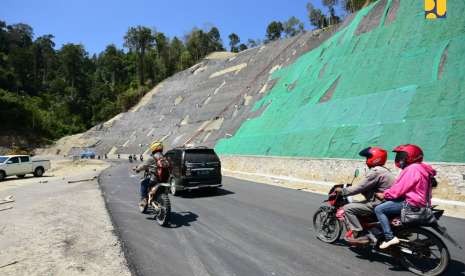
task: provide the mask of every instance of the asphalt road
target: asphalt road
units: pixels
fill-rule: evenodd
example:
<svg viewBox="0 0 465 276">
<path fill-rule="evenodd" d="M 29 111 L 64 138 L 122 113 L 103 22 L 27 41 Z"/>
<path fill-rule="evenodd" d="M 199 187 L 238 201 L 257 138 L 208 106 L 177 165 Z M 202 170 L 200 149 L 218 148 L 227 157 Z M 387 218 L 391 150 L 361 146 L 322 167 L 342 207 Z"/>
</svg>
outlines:
<svg viewBox="0 0 465 276">
<path fill-rule="evenodd" d="M 173 218 L 171 228 L 162 228 L 148 215 L 139 214 L 137 206 L 139 198 L 139 179 L 131 176 L 128 163 L 116 164 L 102 173 L 100 181 L 107 206 L 118 234 L 123 243 L 125 253 L 134 275 L 168 275 L 172 276 L 229 275 L 247 276 L 268 275 L 413 275 L 408 272 L 393 268 L 390 257 L 378 254 L 360 255 L 343 245 L 330 245 L 317 240 L 312 230 L 312 215 L 325 197 L 316 194 L 224 177 L 224 187 L 215 195 L 203 192 L 190 193 L 180 197 L 171 197 L 173 209 Z M 465 220 L 445 217 L 441 220 L 441 224 L 445 225 L 453 237 L 465 248 Z M 465 275 L 465 255 L 463 251 L 448 244 L 453 259 L 446 275 Z"/>
</svg>

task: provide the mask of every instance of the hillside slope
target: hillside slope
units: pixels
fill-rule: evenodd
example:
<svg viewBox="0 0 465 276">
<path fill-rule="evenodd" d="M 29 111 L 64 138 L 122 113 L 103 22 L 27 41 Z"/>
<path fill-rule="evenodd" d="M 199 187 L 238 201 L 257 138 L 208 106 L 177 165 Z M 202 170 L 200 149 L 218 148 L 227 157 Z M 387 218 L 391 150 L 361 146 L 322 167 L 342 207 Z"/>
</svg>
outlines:
<svg viewBox="0 0 465 276">
<path fill-rule="evenodd" d="M 465 162 L 465 17 L 465 1 L 449 1 L 447 18 L 442 20 L 424 20 L 423 1 L 402 1 L 380 0 L 357 13 L 352 21 L 320 46 L 305 54 L 290 65 L 274 72 L 272 78 L 278 82 L 265 97 L 256 103 L 252 111 L 265 109 L 261 116 L 245 122 L 233 138 L 220 140 L 216 147 L 219 152 L 225 154 L 354 158 L 360 149 L 370 145 L 380 145 L 389 149 L 401 143 L 414 143 L 422 145 L 429 161 Z"/>
<path fill-rule="evenodd" d="M 140 154 L 145 152 L 149 143 L 156 139 L 163 139 L 168 148 L 186 144 L 201 145 L 213 147 L 218 139 L 232 136 L 244 121 L 260 114 L 261 110 L 251 111 L 254 103 L 262 98 L 276 82 L 269 78 L 270 73 L 295 61 L 301 55 L 318 46 L 336 30 L 308 32 L 295 37 L 278 41 L 244 51 L 238 54 L 228 53 L 213 53 L 198 64 L 165 80 L 151 91 L 133 108 L 129 112 L 123 113 L 104 123 L 96 126 L 84 133 L 63 138 L 52 147 L 41 153 L 48 154 L 74 154 L 84 147 L 92 148 L 99 154 Z"/>
<path fill-rule="evenodd" d="M 244 51 L 238 54 L 216 53 L 189 69 L 174 75 L 156 87 L 133 109 L 82 134 L 64 138 L 46 153 L 73 154 L 73 147 L 93 147 L 98 154 L 139 154 L 145 152 L 149 143 L 155 139 L 163 139 L 167 148 L 189 144 L 214 147 L 220 154 L 354 158 L 359 150 L 369 145 L 379 145 L 389 148 L 402 143 L 418 143 L 425 149 L 428 161 L 465 162 L 465 18 L 461 17 L 465 10 L 465 1 L 450 2 L 447 20 L 424 20 L 423 3 L 416 1 L 380 0 L 349 17 L 338 28 L 311 32 Z"/>
</svg>

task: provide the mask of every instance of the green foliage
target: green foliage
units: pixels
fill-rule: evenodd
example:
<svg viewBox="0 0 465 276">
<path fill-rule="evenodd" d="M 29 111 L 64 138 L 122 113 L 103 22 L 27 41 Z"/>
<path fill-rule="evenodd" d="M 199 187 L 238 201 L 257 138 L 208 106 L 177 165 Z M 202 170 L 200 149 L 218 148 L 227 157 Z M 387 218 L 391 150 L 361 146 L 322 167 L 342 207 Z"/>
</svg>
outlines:
<svg viewBox="0 0 465 276">
<path fill-rule="evenodd" d="M 229 43 L 230 47 L 230 51 L 235 53 L 239 52 L 238 44 L 240 43 L 240 39 L 238 35 L 234 33 L 231 33 L 228 37 L 230 41 Z"/>
<path fill-rule="evenodd" d="M 310 23 L 319 29 L 320 29 L 324 28 L 328 26 L 328 21 L 323 12 L 319 9 L 314 7 L 314 5 L 310 2 L 308 3 L 307 4 L 307 11 Z"/>
<path fill-rule="evenodd" d="M 267 41 L 272 41 L 277 40 L 281 38 L 281 35 L 284 30 L 283 25 L 281 22 L 277 21 L 272 21 L 268 26 L 266 32 L 266 37 Z"/>
<path fill-rule="evenodd" d="M 146 50 L 153 45 L 155 38 L 152 34 L 152 31 L 148 28 L 140 25 L 136 27 L 130 27 L 126 34 L 124 38 L 125 42 L 124 45 L 137 55 L 138 68 L 138 72 L 140 85 L 143 85 L 145 81 L 145 63 L 144 61 Z"/>
<path fill-rule="evenodd" d="M 347 12 L 352 13 L 356 12 L 357 11 L 371 3 L 375 1 L 376 0 L 343 0 L 341 4 L 342 4 L 342 6 Z"/>
<path fill-rule="evenodd" d="M 303 32 L 304 32 L 304 23 L 294 16 L 291 16 L 287 21 L 283 22 L 283 30 L 285 34 L 286 37 L 292 37 Z"/>
<path fill-rule="evenodd" d="M 128 110 L 138 102 L 151 87 L 173 74 L 188 68 L 213 51 L 224 51 L 219 30 L 214 26 L 207 32 L 194 28 L 183 41 L 176 37 L 171 39 L 162 33 L 143 26 L 130 27 L 124 37 L 124 46 L 130 51 L 126 52 L 112 44 L 107 46 L 103 52 L 89 56 L 83 45 L 69 43 L 56 50 L 53 35 L 44 35 L 33 40 L 33 29 L 29 25 L 23 24 L 8 25 L 0 20 L 0 121 L 0 133 L 11 132 L 48 139 L 55 139 L 67 135 L 84 131 L 92 126 L 107 120 L 119 113 Z"/>
</svg>

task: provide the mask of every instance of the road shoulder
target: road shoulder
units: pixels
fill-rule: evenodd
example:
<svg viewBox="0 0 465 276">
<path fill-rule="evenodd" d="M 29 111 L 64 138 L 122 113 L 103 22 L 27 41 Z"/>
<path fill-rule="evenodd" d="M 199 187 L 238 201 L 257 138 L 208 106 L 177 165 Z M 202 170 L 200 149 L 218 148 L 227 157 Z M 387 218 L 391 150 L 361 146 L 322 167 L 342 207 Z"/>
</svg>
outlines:
<svg viewBox="0 0 465 276">
<path fill-rule="evenodd" d="M 0 201 L 11 196 L 15 201 L 0 205 L 0 209 L 9 208 L 0 212 L 0 275 L 130 275 L 121 247 L 106 209 L 102 195 L 97 182 L 97 177 L 103 169 L 107 168 L 108 164 L 97 161 L 72 162 L 68 161 L 59 161 L 54 164 L 54 169 L 43 178 L 12 179 L 0 183 Z"/>
</svg>

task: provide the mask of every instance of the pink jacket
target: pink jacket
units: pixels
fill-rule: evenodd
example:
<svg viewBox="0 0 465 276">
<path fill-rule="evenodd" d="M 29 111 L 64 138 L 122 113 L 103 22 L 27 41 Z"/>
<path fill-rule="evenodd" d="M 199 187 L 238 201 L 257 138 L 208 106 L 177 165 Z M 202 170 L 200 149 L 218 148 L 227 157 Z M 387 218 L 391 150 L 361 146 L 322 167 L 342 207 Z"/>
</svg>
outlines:
<svg viewBox="0 0 465 276">
<path fill-rule="evenodd" d="M 430 176 L 435 176 L 436 172 L 430 165 L 423 163 L 414 163 L 403 169 L 393 185 L 384 192 L 384 197 L 389 200 L 401 198 L 405 198 L 406 202 L 412 206 L 421 207 L 426 206 L 426 193 L 427 189 L 430 189 L 429 196 L 430 194 L 429 202 L 431 197 Z"/>
</svg>

